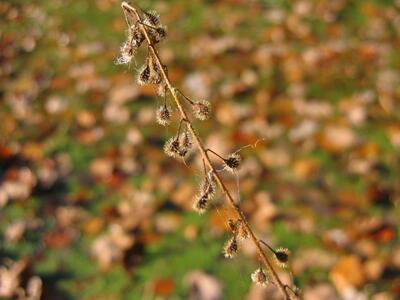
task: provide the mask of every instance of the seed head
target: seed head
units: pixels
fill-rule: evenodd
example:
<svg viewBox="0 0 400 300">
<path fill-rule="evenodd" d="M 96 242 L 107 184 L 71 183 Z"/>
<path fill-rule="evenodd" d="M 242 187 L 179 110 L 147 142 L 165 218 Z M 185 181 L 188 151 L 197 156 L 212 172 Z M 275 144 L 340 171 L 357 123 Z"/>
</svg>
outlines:
<svg viewBox="0 0 400 300">
<path fill-rule="evenodd" d="M 242 240 L 244 240 L 248 238 L 249 234 L 246 228 L 244 223 L 240 220 L 238 220 L 238 224 L 237 237 Z"/>
<path fill-rule="evenodd" d="M 167 86 L 165 82 L 161 82 L 161 83 L 157 85 L 157 93 L 160 97 L 164 97 L 166 93 L 167 89 Z"/>
<path fill-rule="evenodd" d="M 156 119 L 157 123 L 163 126 L 168 126 L 170 123 L 171 113 L 171 109 L 169 106 L 165 105 L 161 105 L 157 110 L 156 113 Z"/>
<path fill-rule="evenodd" d="M 229 219 L 228 221 L 228 225 L 233 234 L 239 239 L 243 240 L 248 238 L 248 232 L 242 221 L 243 220 L 237 219 L 238 220 Z"/>
<path fill-rule="evenodd" d="M 143 13 L 143 23 L 148 24 L 146 25 L 157 27 L 160 23 L 159 19 L 159 15 L 156 11 L 152 10 L 153 11 L 148 11 Z"/>
<path fill-rule="evenodd" d="M 164 26 L 160 26 L 156 28 L 151 28 L 147 29 L 147 32 L 153 44 L 156 44 L 163 40 L 166 36 L 167 34 L 166 27 Z"/>
<path fill-rule="evenodd" d="M 139 72 L 138 79 L 138 84 L 141 85 L 149 84 L 150 82 L 150 69 L 149 64 L 145 64 Z"/>
<path fill-rule="evenodd" d="M 145 39 L 145 37 L 140 27 L 135 24 L 136 25 L 132 25 L 128 36 L 128 40 L 132 40 L 132 44 L 133 42 L 135 46 L 137 48 L 139 48 Z"/>
<path fill-rule="evenodd" d="M 158 66 L 154 59 L 150 54 L 148 60 L 149 61 L 150 75 L 149 82 L 153 84 L 160 84 L 162 81 L 162 76 Z"/>
<path fill-rule="evenodd" d="M 177 138 L 173 137 L 166 142 L 164 146 L 164 151 L 168 156 L 173 157 L 175 158 L 178 154 L 179 156 L 179 150 L 180 146 L 179 142 Z"/>
<path fill-rule="evenodd" d="M 120 51 L 120 56 L 116 59 L 115 64 L 119 65 L 123 64 L 127 64 L 130 63 L 133 58 L 136 51 L 136 47 L 128 40 L 121 46 Z"/>
<path fill-rule="evenodd" d="M 237 235 L 236 234 L 238 230 L 238 222 L 232 219 L 229 219 L 228 221 L 228 225 L 233 234 Z"/>
<path fill-rule="evenodd" d="M 279 247 L 274 253 L 275 259 L 278 265 L 283 268 L 286 268 L 288 260 L 289 260 L 289 250 L 285 248 Z"/>
<path fill-rule="evenodd" d="M 233 153 L 229 155 L 227 159 L 224 159 L 224 169 L 230 172 L 235 173 L 238 169 L 240 165 L 241 161 L 241 159 L 240 155 L 236 153 Z"/>
<path fill-rule="evenodd" d="M 194 210 L 200 214 L 202 214 L 205 212 L 208 207 L 209 202 L 207 197 L 204 195 L 197 195 L 194 202 L 193 207 Z"/>
<path fill-rule="evenodd" d="M 237 240 L 235 236 L 233 236 L 225 243 L 223 251 L 225 257 L 228 258 L 232 258 L 237 255 L 238 249 L 238 245 Z"/>
<path fill-rule="evenodd" d="M 210 200 L 214 197 L 215 193 L 215 182 L 212 180 L 208 178 L 207 178 L 201 183 L 200 188 L 200 193 L 206 197 Z"/>
<path fill-rule="evenodd" d="M 160 40 L 164 39 L 167 35 L 167 27 L 165 26 L 161 26 L 157 27 L 156 31 Z"/>
<path fill-rule="evenodd" d="M 254 271 L 251 275 L 251 278 L 253 282 L 262 286 L 266 286 L 268 283 L 268 278 L 266 274 L 262 269 L 263 268 L 258 268 L 258 269 Z"/>
<path fill-rule="evenodd" d="M 203 121 L 208 119 L 210 117 L 211 113 L 211 105 L 209 101 L 205 100 L 200 100 L 202 101 L 195 102 L 192 107 L 193 109 L 194 116 L 198 119 Z"/>
<path fill-rule="evenodd" d="M 181 136 L 180 139 L 180 144 L 179 155 L 182 157 L 184 157 L 191 148 L 192 146 L 192 141 L 189 133 L 186 129 Z"/>
</svg>

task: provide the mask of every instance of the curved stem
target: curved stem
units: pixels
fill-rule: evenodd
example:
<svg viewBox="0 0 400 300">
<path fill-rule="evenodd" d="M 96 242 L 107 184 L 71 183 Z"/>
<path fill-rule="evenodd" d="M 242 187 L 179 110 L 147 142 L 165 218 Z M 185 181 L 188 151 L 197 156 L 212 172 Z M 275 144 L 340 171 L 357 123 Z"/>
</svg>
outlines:
<svg viewBox="0 0 400 300">
<path fill-rule="evenodd" d="M 205 178 L 207 178 L 207 170 L 204 159 L 202 159 L 203 167 Z"/>
<path fill-rule="evenodd" d="M 157 30 L 157 27 L 152 26 L 144 23 L 145 22 L 139 21 L 138 22 L 138 23 L 151 29 L 156 30 Z"/>
<path fill-rule="evenodd" d="M 168 76 L 164 68 L 158 53 L 151 40 L 145 26 L 139 23 L 152 52 L 159 67 L 164 80 L 180 112 L 182 117 L 187 123 L 187 128 L 194 138 L 199 151 L 206 164 L 212 172 L 213 175 L 218 185 L 225 195 L 235 212 L 237 218 L 241 220 L 245 228 L 249 233 L 251 241 L 253 242 L 265 266 L 270 272 L 273 278 L 274 282 L 278 287 L 285 299 L 290 299 L 289 295 L 284 285 L 280 279 L 277 273 L 274 269 L 270 261 L 263 250 L 259 241 L 256 237 L 247 220 L 243 212 L 235 202 L 235 201 L 211 162 L 206 152 L 206 150 L 200 138 L 194 128 L 182 104 L 177 95 L 176 90 L 172 85 Z M 121 7 L 125 10 L 130 11 L 139 22 L 143 22 L 137 10 L 126 2 L 122 2 Z"/>
<path fill-rule="evenodd" d="M 185 122 L 188 121 L 184 118 L 183 117 L 180 121 L 176 137 L 177 140 L 179 138 L 182 125 L 182 124 L 185 120 Z"/>
<path fill-rule="evenodd" d="M 167 107 L 167 99 L 166 90 L 166 86 L 164 89 L 164 107 Z"/>
<path fill-rule="evenodd" d="M 275 254 L 276 254 L 276 252 L 273 248 L 268 245 L 270 244 L 268 244 L 262 240 L 259 240 L 260 242 L 266 246 L 269 250 Z"/>
<path fill-rule="evenodd" d="M 209 147 L 208 149 L 207 147 L 206 152 L 210 152 L 218 157 L 223 160 L 224 160 L 226 159 L 211 149 Z"/>
<path fill-rule="evenodd" d="M 176 87 L 176 92 L 177 90 L 179 94 L 185 98 L 185 100 L 186 100 L 192 105 L 193 105 L 196 103 L 184 94 L 178 89 Z"/>
</svg>

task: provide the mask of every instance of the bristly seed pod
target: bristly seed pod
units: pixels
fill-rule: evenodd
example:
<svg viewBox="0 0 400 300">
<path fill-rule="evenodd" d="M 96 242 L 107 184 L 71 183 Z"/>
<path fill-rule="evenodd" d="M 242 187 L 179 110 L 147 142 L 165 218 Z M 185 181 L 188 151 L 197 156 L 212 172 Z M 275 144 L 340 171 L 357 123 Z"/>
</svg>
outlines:
<svg viewBox="0 0 400 300">
<path fill-rule="evenodd" d="M 164 82 L 163 82 L 158 85 L 157 86 L 157 93 L 160 97 L 164 97 L 166 95 L 167 87 L 166 83 Z"/>
<path fill-rule="evenodd" d="M 131 44 L 129 40 L 128 40 L 121 46 L 120 51 L 120 56 L 116 59 L 115 64 L 119 65 L 123 64 L 127 64 L 130 63 L 133 58 L 136 51 L 136 48 Z"/>
<path fill-rule="evenodd" d="M 215 185 L 214 181 L 209 179 L 210 178 L 207 178 L 201 183 L 200 188 L 200 193 L 206 197 L 210 200 L 214 197 L 215 193 Z"/>
<path fill-rule="evenodd" d="M 138 84 L 141 85 L 149 84 L 150 82 L 150 68 L 148 62 L 146 65 L 142 67 L 143 68 L 139 71 L 138 80 Z"/>
<path fill-rule="evenodd" d="M 229 219 L 228 222 L 228 226 L 231 231 L 235 236 L 238 230 L 238 222 L 233 220 L 234 219 Z"/>
<path fill-rule="evenodd" d="M 200 214 L 203 214 L 206 210 L 208 208 L 209 200 L 207 196 L 203 195 L 197 195 L 194 202 L 193 207 L 194 210 Z"/>
<path fill-rule="evenodd" d="M 196 118 L 203 121 L 208 119 L 210 117 L 211 113 L 211 105 L 209 101 L 205 100 L 200 100 L 202 101 L 194 102 L 192 107 L 195 118 Z"/>
<path fill-rule="evenodd" d="M 167 35 L 167 27 L 165 26 L 161 26 L 157 27 L 156 31 L 160 40 L 164 39 Z"/>
<path fill-rule="evenodd" d="M 159 19 L 159 15 L 156 11 L 152 10 L 153 11 L 143 12 L 143 23 L 148 24 L 146 25 L 157 27 L 160 23 Z"/>
<path fill-rule="evenodd" d="M 136 47 L 139 48 L 145 39 L 145 37 L 140 27 L 135 24 L 136 25 L 132 25 L 130 32 L 130 34 L 129 39 L 133 41 L 134 42 Z"/>
<path fill-rule="evenodd" d="M 260 268 L 259 268 L 251 274 L 251 278 L 253 282 L 262 286 L 266 286 L 267 285 L 269 280 L 268 280 L 267 276 L 264 271 Z"/>
<path fill-rule="evenodd" d="M 148 64 L 150 68 L 150 75 L 149 82 L 153 84 L 160 85 L 162 85 L 163 88 L 165 88 L 165 84 L 161 84 L 163 83 L 163 77 L 162 72 L 159 67 L 159 66 L 153 56 L 149 54 L 148 59 Z M 167 75 L 168 73 L 167 68 L 164 64 L 163 66 L 164 71 Z"/>
<path fill-rule="evenodd" d="M 148 34 L 150 39 L 153 44 L 156 44 L 162 41 L 167 35 L 167 31 L 166 26 L 160 26 L 156 28 L 148 28 L 147 31 Z"/>
<path fill-rule="evenodd" d="M 283 248 L 281 247 L 274 251 L 274 254 L 276 262 L 280 267 L 285 268 L 287 267 L 287 263 L 289 259 L 289 251 L 287 248 Z"/>
<path fill-rule="evenodd" d="M 178 139 L 175 137 L 173 137 L 166 142 L 164 146 L 164 151 L 168 156 L 173 157 L 175 158 L 178 154 L 179 156 L 179 151 L 180 145 Z"/>
<path fill-rule="evenodd" d="M 235 257 L 238 251 L 238 245 L 237 240 L 235 236 L 233 236 L 226 242 L 224 246 L 223 253 L 226 258 L 231 258 Z"/>
<path fill-rule="evenodd" d="M 190 134 L 186 129 L 181 136 L 180 139 L 180 144 L 179 155 L 183 157 L 184 157 L 191 148 L 192 146 L 192 141 L 190 135 Z"/>
<path fill-rule="evenodd" d="M 233 153 L 229 155 L 228 158 L 223 160 L 224 164 L 224 169 L 232 173 L 235 173 L 238 169 L 240 165 L 241 161 L 241 159 L 240 155 L 236 153 Z"/>
<path fill-rule="evenodd" d="M 244 240 L 248 238 L 249 234 L 244 224 L 241 220 L 238 220 L 239 226 L 238 225 L 237 237 L 242 240 Z"/>
<path fill-rule="evenodd" d="M 228 225 L 233 234 L 239 239 L 243 240 L 248 238 L 248 232 L 242 221 L 243 220 L 237 219 L 236 221 L 232 219 L 229 219 L 228 221 Z"/>
<path fill-rule="evenodd" d="M 168 126 L 170 123 L 171 113 L 171 109 L 169 106 L 165 105 L 162 105 L 157 109 L 156 114 L 156 122 L 161 125 L 164 126 Z"/>
</svg>

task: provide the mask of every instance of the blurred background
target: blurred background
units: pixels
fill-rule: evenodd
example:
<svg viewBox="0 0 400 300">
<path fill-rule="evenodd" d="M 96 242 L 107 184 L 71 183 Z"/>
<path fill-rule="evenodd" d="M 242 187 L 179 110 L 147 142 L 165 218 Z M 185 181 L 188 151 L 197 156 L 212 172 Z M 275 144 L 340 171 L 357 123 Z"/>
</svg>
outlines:
<svg viewBox="0 0 400 300">
<path fill-rule="evenodd" d="M 191 299 L 206 300 L 229 299 L 280 299 L 274 287 L 260 288 L 251 283 L 250 274 L 258 265 L 253 246 L 248 243 L 241 244 L 240 255 L 233 260 L 225 260 L 220 252 L 228 236 L 224 222 L 232 213 L 219 193 L 210 211 L 201 217 L 191 210 L 192 200 L 202 176 L 201 163 L 193 152 L 185 164 L 165 156 L 162 149 L 165 140 L 174 134 L 177 123 L 166 129 L 155 124 L 155 109 L 162 101 L 151 88 L 136 85 L 136 71 L 143 62 L 144 53 L 140 51 L 131 66 L 118 66 L 114 63 L 125 36 L 125 22 L 118 0 L 47 0 L 27 1 L 8 0 L 0 2 L 0 298 L 87 299 Z M 207 146 L 224 155 L 262 139 L 256 146 L 241 150 L 244 161 L 238 177 L 223 175 L 235 198 L 240 195 L 242 206 L 258 236 L 275 247 L 282 246 L 291 249 L 289 272 L 281 272 L 285 282 L 292 282 L 302 290 L 305 300 L 370 299 L 377 300 L 400 299 L 400 247 L 399 243 L 400 197 L 400 0 L 297 0 L 252 1 L 238 0 L 202 1 L 138 1 L 134 3 L 145 9 L 157 9 L 168 30 L 168 39 L 160 45 L 160 52 L 173 82 L 193 99 L 209 99 L 213 106 L 213 115 L 210 121 L 194 123 Z"/>
</svg>

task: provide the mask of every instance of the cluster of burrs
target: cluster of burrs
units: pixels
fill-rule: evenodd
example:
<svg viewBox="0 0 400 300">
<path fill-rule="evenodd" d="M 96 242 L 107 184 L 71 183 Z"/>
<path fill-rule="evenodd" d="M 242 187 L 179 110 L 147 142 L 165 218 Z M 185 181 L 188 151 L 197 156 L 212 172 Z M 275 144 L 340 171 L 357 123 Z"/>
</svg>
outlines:
<svg viewBox="0 0 400 300">
<path fill-rule="evenodd" d="M 236 174 L 241 165 L 242 160 L 239 151 L 229 154 L 226 158 L 210 149 L 205 149 L 195 131 L 185 109 L 186 105 L 190 107 L 192 116 L 196 119 L 202 121 L 209 119 L 212 111 L 210 102 L 206 100 L 193 100 L 171 85 L 168 76 L 168 68 L 162 64 L 155 46 L 165 38 L 167 34 L 165 26 L 161 24 L 158 14 L 154 11 L 140 12 L 124 1 L 122 5 L 128 27 L 127 38 L 121 47 L 120 55 L 117 59 L 116 64 L 130 64 L 134 58 L 137 51 L 143 44 L 147 44 L 147 53 L 144 64 L 138 71 L 137 81 L 139 85 L 153 85 L 156 89 L 159 96 L 163 98 L 162 104 L 156 109 L 155 118 L 157 123 L 162 126 L 170 126 L 173 122 L 173 111 L 169 102 L 169 96 L 175 101 L 181 117 L 177 131 L 164 145 L 164 152 L 171 157 L 184 160 L 193 147 L 194 138 L 203 158 L 204 177 L 200 185 L 193 204 L 193 209 L 201 214 L 206 211 L 215 195 L 216 189 L 216 180 L 227 196 L 237 213 L 237 220 L 229 219 L 227 225 L 231 233 L 229 240 L 224 244 L 223 251 L 224 256 L 228 258 L 235 257 L 239 249 L 239 243 L 243 240 L 250 238 L 258 247 L 260 256 L 266 268 L 259 267 L 251 276 L 252 281 L 261 285 L 266 285 L 269 281 L 276 284 L 287 299 L 289 289 L 293 295 L 298 295 L 288 286 L 283 284 L 269 263 L 267 258 L 261 248 L 263 243 L 273 254 L 277 264 L 281 267 L 286 267 L 289 256 L 288 250 L 283 248 L 274 249 L 264 242 L 255 238 L 243 214 L 221 180 L 217 172 L 225 171 Z M 222 169 L 217 171 L 209 159 L 209 152 L 221 160 Z"/>
<path fill-rule="evenodd" d="M 270 245 L 260 239 L 259 242 L 267 247 L 272 253 L 274 257 L 275 261 L 278 266 L 282 268 L 286 268 L 289 258 L 289 249 L 280 247 L 274 250 Z M 261 286 L 265 286 L 270 283 L 273 283 L 273 280 L 271 280 L 271 274 L 270 270 L 266 270 L 262 268 L 261 263 L 260 263 L 258 268 L 251 274 L 251 280 L 256 284 Z M 288 293 L 289 299 L 293 299 L 291 298 L 298 299 L 300 296 L 300 290 L 296 287 L 291 288 L 290 285 L 283 285 L 284 290 Z"/>
<path fill-rule="evenodd" d="M 166 66 L 161 64 L 156 55 L 156 53 L 149 48 L 161 41 L 166 37 L 166 27 L 161 24 L 158 13 L 154 11 L 142 12 L 142 20 L 134 21 L 129 15 L 125 15 L 128 26 L 127 38 L 121 47 L 120 51 L 120 55 L 117 59 L 117 63 L 122 64 L 127 64 L 131 62 L 136 52 L 142 45 L 144 41 L 148 38 L 147 54 L 144 65 L 139 69 L 137 80 L 139 85 L 154 85 L 157 89 L 159 95 L 163 97 L 163 103 L 156 109 L 155 118 L 157 123 L 162 126 L 167 126 L 171 125 L 173 115 L 171 106 L 168 102 L 168 93 L 169 89 L 165 81 L 165 77 L 168 73 Z M 187 119 L 181 119 L 178 128 L 177 133 L 166 142 L 164 146 L 164 152 L 171 157 L 184 159 L 191 149 L 193 144 L 191 135 L 187 127 Z M 215 185 L 212 174 L 213 173 L 209 173 L 201 184 L 199 192 L 196 196 L 193 208 L 200 213 L 204 213 L 215 193 Z M 210 102 L 206 100 L 193 100 L 177 89 L 173 90 L 184 99 L 191 108 L 193 116 L 197 119 L 203 121 L 209 119 L 212 110 Z M 219 157 L 222 161 L 223 169 L 233 173 L 237 171 L 241 163 L 241 158 L 238 153 L 233 153 L 225 158 L 208 148 L 208 151 Z M 145 28 L 146 33 L 142 30 Z"/>
</svg>

